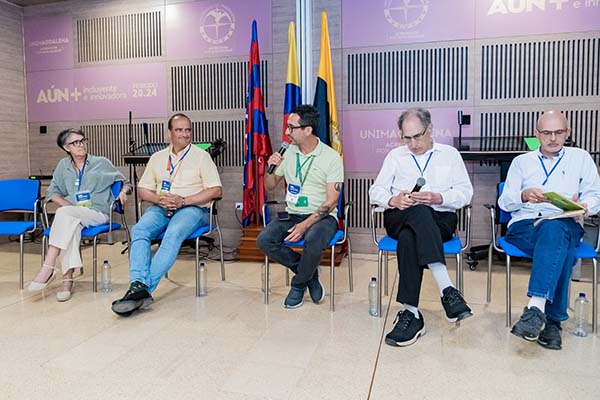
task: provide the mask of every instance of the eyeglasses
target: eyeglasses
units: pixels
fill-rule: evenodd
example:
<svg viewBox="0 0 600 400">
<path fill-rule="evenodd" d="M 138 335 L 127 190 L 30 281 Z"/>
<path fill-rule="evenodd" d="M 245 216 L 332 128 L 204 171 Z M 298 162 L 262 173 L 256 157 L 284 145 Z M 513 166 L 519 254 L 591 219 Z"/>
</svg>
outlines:
<svg viewBox="0 0 600 400">
<path fill-rule="evenodd" d="M 76 147 L 81 147 L 87 144 L 88 140 L 87 138 L 82 138 L 84 139 L 77 140 L 67 143 L 67 146 L 71 146 L 72 145 Z"/>
<path fill-rule="evenodd" d="M 557 137 L 559 137 L 563 136 L 567 134 L 569 130 L 567 129 L 558 129 L 560 130 L 551 131 L 547 130 L 541 131 L 538 130 L 539 134 L 544 137 L 550 137 L 554 135 Z"/>
<path fill-rule="evenodd" d="M 295 129 L 303 129 L 309 126 L 310 125 L 302 125 L 294 126 L 296 125 L 287 124 L 286 127 L 286 129 L 290 131 L 291 134 Z"/>
<path fill-rule="evenodd" d="M 417 141 L 418 141 L 423 138 L 426 132 L 427 132 L 427 128 L 426 128 L 421 132 L 412 136 L 402 136 L 401 140 L 402 139 L 405 143 L 410 143 L 412 140 Z"/>
</svg>

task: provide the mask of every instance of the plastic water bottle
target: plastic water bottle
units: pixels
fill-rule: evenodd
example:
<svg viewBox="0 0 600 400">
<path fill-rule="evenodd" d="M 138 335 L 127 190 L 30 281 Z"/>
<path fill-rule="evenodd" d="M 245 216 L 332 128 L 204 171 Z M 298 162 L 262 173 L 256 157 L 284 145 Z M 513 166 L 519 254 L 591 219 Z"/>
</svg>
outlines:
<svg viewBox="0 0 600 400">
<path fill-rule="evenodd" d="M 104 260 L 103 263 L 101 277 L 101 291 L 105 293 L 107 293 L 112 292 L 111 273 L 111 265 L 110 265 L 108 260 Z"/>
<path fill-rule="evenodd" d="M 574 336 L 585 337 L 588 335 L 588 320 L 587 322 L 589 311 L 589 302 L 584 293 L 580 293 L 578 297 L 575 302 L 575 315 L 574 319 L 575 325 Z"/>
<path fill-rule="evenodd" d="M 198 295 L 201 296 L 207 296 L 208 292 L 207 283 L 207 270 L 204 262 L 200 262 L 199 271 L 199 291 Z"/>
<path fill-rule="evenodd" d="M 369 315 L 376 317 L 378 316 L 377 306 L 378 304 L 378 292 L 377 281 L 376 277 L 372 277 L 368 287 L 369 295 Z"/>
</svg>

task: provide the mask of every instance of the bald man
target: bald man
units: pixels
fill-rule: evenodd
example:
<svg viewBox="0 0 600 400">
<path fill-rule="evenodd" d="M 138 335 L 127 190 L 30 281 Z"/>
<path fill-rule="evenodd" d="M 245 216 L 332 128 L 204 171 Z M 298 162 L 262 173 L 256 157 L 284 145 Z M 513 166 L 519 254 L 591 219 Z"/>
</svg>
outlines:
<svg viewBox="0 0 600 400">
<path fill-rule="evenodd" d="M 511 333 L 528 341 L 536 341 L 545 348 L 557 350 L 562 348 L 561 331 L 561 321 L 567 321 L 568 289 L 575 258 L 575 248 L 581 240 L 584 231 L 581 225 L 573 218 L 545 220 L 534 226 L 537 218 L 562 213 L 560 209 L 550 204 L 544 193 L 556 192 L 577 202 L 586 209 L 586 214 L 597 214 L 600 210 L 600 180 L 597 167 L 588 152 L 582 149 L 563 146 L 571 133 L 568 122 L 560 111 L 552 110 L 544 113 L 537 121 L 535 135 L 540 141 L 539 149 L 516 157 L 510 166 L 503 191 L 497 203 L 504 210 L 510 212 L 512 216 L 505 239 L 533 257 L 533 261 L 528 290 L 529 302 L 519 320 L 512 328 Z"/>
</svg>

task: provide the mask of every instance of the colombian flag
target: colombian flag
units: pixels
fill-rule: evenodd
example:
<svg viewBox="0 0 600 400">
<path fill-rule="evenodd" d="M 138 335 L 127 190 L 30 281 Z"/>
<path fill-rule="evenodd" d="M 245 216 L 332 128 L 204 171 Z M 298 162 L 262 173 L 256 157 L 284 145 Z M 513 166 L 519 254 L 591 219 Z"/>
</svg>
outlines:
<svg viewBox="0 0 600 400">
<path fill-rule="evenodd" d="M 323 12 L 321 17 L 322 23 L 320 53 L 320 59 L 317 82 L 314 101 L 314 106 L 320 111 L 320 122 L 318 132 L 318 136 L 322 142 L 329 145 L 341 155 L 342 153 L 342 144 L 340 134 L 338 128 L 338 121 L 336 104 L 332 62 L 328 29 L 327 16 L 326 12 Z"/>
<path fill-rule="evenodd" d="M 288 58 L 285 91 L 284 98 L 284 111 L 282 135 L 282 142 L 289 142 L 289 137 L 288 139 L 286 128 L 289 115 L 295 107 L 301 104 L 301 93 L 297 55 L 296 51 L 295 30 L 294 22 L 290 22 L 288 32 L 288 44 L 289 42 Z"/>
<path fill-rule="evenodd" d="M 251 224 L 258 224 L 261 210 L 265 200 L 265 192 L 263 179 L 266 163 L 272 152 L 268 131 L 268 125 L 265 112 L 260 80 L 260 63 L 256 21 L 252 22 L 252 37 L 248 70 L 248 92 L 246 100 L 246 111 L 243 189 L 243 226 L 246 227 Z"/>
</svg>

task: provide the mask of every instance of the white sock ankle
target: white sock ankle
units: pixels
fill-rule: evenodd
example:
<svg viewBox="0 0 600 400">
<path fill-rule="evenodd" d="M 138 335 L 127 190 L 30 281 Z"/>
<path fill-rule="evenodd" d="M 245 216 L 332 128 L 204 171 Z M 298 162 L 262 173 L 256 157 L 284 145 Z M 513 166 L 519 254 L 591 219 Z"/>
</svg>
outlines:
<svg viewBox="0 0 600 400">
<path fill-rule="evenodd" d="M 419 314 L 418 308 L 414 306 L 406 304 L 403 304 L 404 309 L 409 311 L 413 313 L 417 319 L 420 319 Z"/>
<path fill-rule="evenodd" d="M 532 296 L 529 301 L 527 308 L 536 307 L 542 312 L 545 312 L 545 308 L 546 300 L 545 298 Z"/>
<path fill-rule="evenodd" d="M 437 261 L 436 263 L 432 263 L 428 264 L 428 266 L 438 286 L 441 298 L 443 295 L 443 290 L 448 287 L 453 286 L 448 273 L 446 265 Z"/>
</svg>

